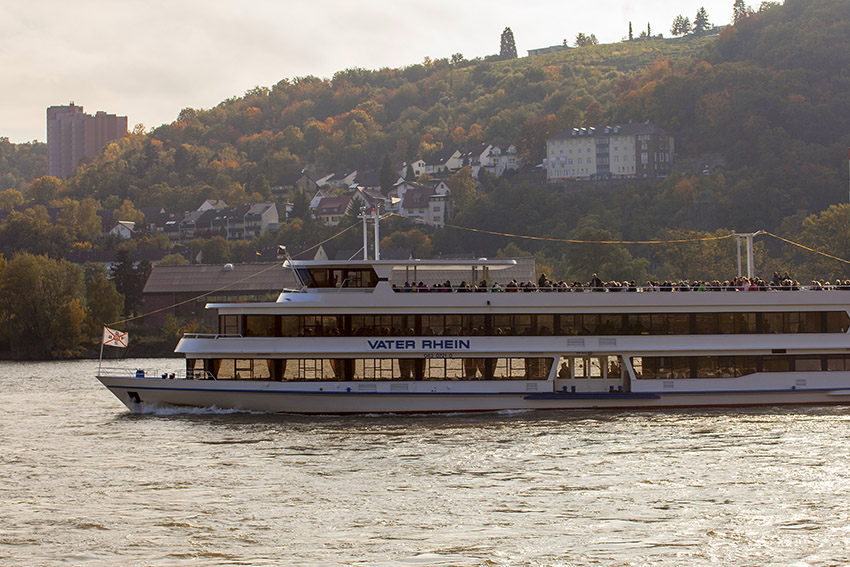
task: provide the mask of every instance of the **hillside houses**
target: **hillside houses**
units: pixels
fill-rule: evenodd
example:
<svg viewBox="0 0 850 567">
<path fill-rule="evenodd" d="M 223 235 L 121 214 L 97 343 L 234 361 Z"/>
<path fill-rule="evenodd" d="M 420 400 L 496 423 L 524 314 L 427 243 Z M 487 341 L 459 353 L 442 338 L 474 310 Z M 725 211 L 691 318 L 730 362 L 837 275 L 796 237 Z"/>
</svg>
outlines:
<svg viewBox="0 0 850 567">
<path fill-rule="evenodd" d="M 165 233 L 172 242 L 186 242 L 194 238 L 209 238 L 220 235 L 228 240 L 252 239 L 269 230 L 275 230 L 279 225 L 280 221 L 277 208 L 274 203 L 262 203 L 241 205 L 236 207 L 229 207 L 222 201 L 205 201 L 197 210 L 188 212 L 177 218 L 169 218 L 161 225 L 153 224 L 148 226 L 152 231 Z"/>
<path fill-rule="evenodd" d="M 416 178 L 422 175 L 438 175 L 455 172 L 466 166 L 471 167 L 473 178 L 477 178 L 478 173 L 482 168 L 495 175 L 501 176 L 510 170 L 514 171 L 520 169 L 523 165 L 514 144 L 507 145 L 504 149 L 490 144 L 485 143 L 473 146 L 463 151 L 456 149 L 444 149 L 437 152 L 425 160 L 419 159 L 404 164 L 399 172 L 400 177 L 404 178 L 410 165 Z"/>
<path fill-rule="evenodd" d="M 361 208 L 369 209 L 377 207 L 382 211 L 393 212 L 420 222 L 425 222 L 434 226 L 442 226 L 451 215 L 450 189 L 444 181 L 437 179 L 422 183 L 401 181 L 396 184 L 386 197 L 377 189 L 358 187 L 349 194 L 343 196 L 333 195 L 325 190 L 319 190 L 312 200 L 310 206 L 313 216 L 327 226 L 336 226 L 349 214 L 357 214 Z"/>
<path fill-rule="evenodd" d="M 440 150 L 426 159 L 419 159 L 403 163 L 398 173 L 399 179 L 388 195 L 382 195 L 380 187 L 380 172 L 376 170 L 352 170 L 315 176 L 318 188 L 308 193 L 313 195 L 308 204 L 312 216 L 327 226 L 337 226 L 347 214 L 356 214 L 360 208 L 371 208 L 377 206 L 384 210 L 436 226 L 443 226 L 452 213 L 450 188 L 438 177 L 454 173 L 467 166 L 471 169 L 473 178 L 477 178 L 479 171 L 484 170 L 495 176 L 503 176 L 506 172 L 518 170 L 523 164 L 515 145 L 510 144 L 503 148 L 486 143 L 476 145 L 463 151 L 455 148 Z M 417 179 L 427 175 L 436 177 L 422 184 L 404 180 L 409 168 Z"/>
</svg>

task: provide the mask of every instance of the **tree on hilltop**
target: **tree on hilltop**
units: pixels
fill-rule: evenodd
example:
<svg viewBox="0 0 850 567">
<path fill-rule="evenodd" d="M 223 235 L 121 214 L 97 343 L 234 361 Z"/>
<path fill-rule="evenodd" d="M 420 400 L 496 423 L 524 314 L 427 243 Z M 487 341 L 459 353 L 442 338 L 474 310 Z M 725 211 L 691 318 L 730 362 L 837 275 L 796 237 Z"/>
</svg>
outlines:
<svg viewBox="0 0 850 567">
<path fill-rule="evenodd" d="M 517 58 L 517 52 L 513 33 L 509 26 L 501 33 L 500 59 L 504 60 Z"/>
<path fill-rule="evenodd" d="M 753 14 L 753 10 L 745 4 L 744 0 L 735 0 L 733 7 L 733 24 L 736 24 L 749 16 Z"/>
<path fill-rule="evenodd" d="M 708 19 L 708 15 L 704 7 L 701 7 L 697 13 L 694 20 L 693 26 L 693 30 L 696 35 L 699 35 L 705 32 L 711 25 Z"/>
<path fill-rule="evenodd" d="M 579 33 L 576 38 L 575 43 L 576 47 L 582 47 L 589 46 L 598 45 L 598 40 L 595 35 L 596 34 L 591 34 L 588 36 L 583 33 Z"/>
<path fill-rule="evenodd" d="M 691 24 L 690 19 L 681 15 L 677 15 L 672 24 L 671 32 L 673 36 L 678 36 L 685 35 L 691 31 Z"/>
</svg>

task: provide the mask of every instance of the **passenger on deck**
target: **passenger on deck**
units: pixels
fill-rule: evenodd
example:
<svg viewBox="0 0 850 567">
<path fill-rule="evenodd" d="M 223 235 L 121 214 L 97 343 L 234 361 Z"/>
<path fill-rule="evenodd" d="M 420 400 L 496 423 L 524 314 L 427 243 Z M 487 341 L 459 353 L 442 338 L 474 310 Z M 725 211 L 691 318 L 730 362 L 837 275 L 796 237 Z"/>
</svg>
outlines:
<svg viewBox="0 0 850 567">
<path fill-rule="evenodd" d="M 595 272 L 592 276 L 589 286 L 595 291 L 604 291 L 603 286 L 603 282 Z"/>
</svg>

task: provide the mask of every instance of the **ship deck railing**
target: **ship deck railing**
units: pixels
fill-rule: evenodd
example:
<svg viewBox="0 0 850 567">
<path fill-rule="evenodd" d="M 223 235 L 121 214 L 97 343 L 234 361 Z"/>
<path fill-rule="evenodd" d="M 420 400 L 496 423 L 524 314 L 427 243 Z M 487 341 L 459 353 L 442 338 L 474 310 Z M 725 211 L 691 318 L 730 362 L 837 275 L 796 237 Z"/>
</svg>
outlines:
<svg viewBox="0 0 850 567">
<path fill-rule="evenodd" d="M 192 370 L 188 371 L 182 370 L 176 371 L 172 369 L 164 371 L 160 369 L 140 368 L 112 367 L 103 367 L 98 370 L 98 376 L 104 376 L 122 378 L 141 378 L 180 379 L 209 380 L 216 380 L 215 376 L 210 372 L 202 370 Z"/>
<path fill-rule="evenodd" d="M 844 285 L 835 285 L 828 287 L 820 287 L 814 288 L 810 286 L 780 287 L 771 286 L 754 290 L 734 289 L 726 289 L 708 286 L 704 289 L 698 289 L 694 287 L 687 289 L 668 288 L 656 289 L 646 289 L 642 286 L 633 287 L 621 286 L 604 286 L 600 287 L 584 286 L 538 286 L 534 284 L 525 286 L 513 287 L 502 286 L 495 288 L 491 286 L 486 287 L 478 286 L 444 286 L 440 285 L 424 287 L 415 286 L 407 287 L 394 286 L 393 291 L 397 293 L 523 293 L 531 292 L 538 293 L 585 293 L 592 292 L 615 293 L 681 293 L 704 292 L 721 292 L 725 293 L 738 292 L 744 293 L 752 291 L 765 292 L 787 292 L 850 291 L 850 286 Z M 372 288 L 345 288 L 346 291 L 367 290 Z M 332 288 L 332 291 L 337 291 L 341 288 Z"/>
</svg>

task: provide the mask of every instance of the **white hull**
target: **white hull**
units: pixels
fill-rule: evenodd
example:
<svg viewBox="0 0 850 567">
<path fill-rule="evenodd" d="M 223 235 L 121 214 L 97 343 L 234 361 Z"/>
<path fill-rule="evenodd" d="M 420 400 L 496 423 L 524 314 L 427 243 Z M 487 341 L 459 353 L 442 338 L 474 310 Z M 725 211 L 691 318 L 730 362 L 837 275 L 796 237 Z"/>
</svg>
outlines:
<svg viewBox="0 0 850 567">
<path fill-rule="evenodd" d="M 277 382 L 204 381 L 176 379 L 111 377 L 99 376 L 100 381 L 133 412 L 139 412 L 149 405 L 203 407 L 272 413 L 314 414 L 353 414 L 482 412 L 509 410 L 659 409 L 664 408 L 850 404 L 850 388 L 827 388 L 708 392 L 583 392 L 575 393 L 531 390 L 506 392 L 465 391 L 395 392 L 389 390 L 368 392 L 325 389 L 321 391 L 313 384 L 308 390 L 301 384 L 284 384 Z M 532 384 L 551 388 L 551 382 L 542 381 L 518 384 Z"/>
</svg>

